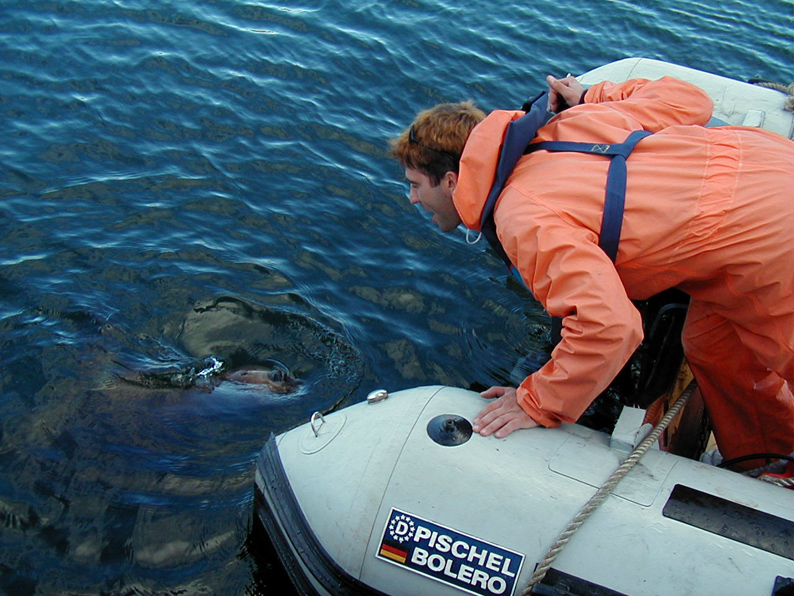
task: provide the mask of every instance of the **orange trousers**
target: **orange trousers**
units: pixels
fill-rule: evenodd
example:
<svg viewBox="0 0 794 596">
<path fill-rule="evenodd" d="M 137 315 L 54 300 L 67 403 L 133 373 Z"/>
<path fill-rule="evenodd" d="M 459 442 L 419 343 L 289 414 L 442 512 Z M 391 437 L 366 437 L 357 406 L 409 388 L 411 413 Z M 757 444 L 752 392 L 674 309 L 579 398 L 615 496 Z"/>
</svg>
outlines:
<svg viewBox="0 0 794 596">
<path fill-rule="evenodd" d="M 684 349 L 711 418 L 720 452 L 727 459 L 758 453 L 794 454 L 794 266 L 794 148 L 794 144 L 784 138 L 756 132 L 742 134 L 743 162 L 733 193 L 733 204 L 713 237 L 714 251 L 705 250 L 695 258 L 724 263 L 719 274 L 691 292 L 692 298 L 683 334 Z M 765 462 L 756 460 L 735 469 L 749 469 Z"/>
<path fill-rule="evenodd" d="M 693 301 L 689 309 L 683 335 L 683 342 L 688 361 L 703 396 L 721 454 L 726 460 L 756 453 L 794 454 L 794 398 L 791 380 L 787 380 L 769 364 L 780 367 L 780 372 L 789 375 L 794 368 L 794 358 L 781 362 L 780 351 L 770 359 L 751 350 L 742 336 L 749 333 L 713 311 L 701 302 Z M 747 469 L 763 465 L 764 461 L 752 460 L 734 469 Z"/>
</svg>

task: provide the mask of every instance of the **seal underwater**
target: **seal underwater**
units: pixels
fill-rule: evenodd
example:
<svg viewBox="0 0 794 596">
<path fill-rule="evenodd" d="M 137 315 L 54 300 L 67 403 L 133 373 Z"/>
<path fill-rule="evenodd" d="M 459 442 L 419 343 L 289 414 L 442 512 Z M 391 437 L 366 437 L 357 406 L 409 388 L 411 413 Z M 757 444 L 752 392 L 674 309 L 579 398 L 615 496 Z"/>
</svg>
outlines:
<svg viewBox="0 0 794 596">
<path fill-rule="evenodd" d="M 151 370 L 137 373 L 131 377 L 116 375 L 126 383 L 152 389 L 187 389 L 196 387 L 210 392 L 225 381 L 241 385 L 249 385 L 251 389 L 259 389 L 282 395 L 292 393 L 300 387 L 301 382 L 293 376 L 288 367 L 278 360 L 268 358 L 234 365 L 211 357 L 205 362 L 206 366 L 202 367 L 190 366 L 183 368 L 166 367 L 160 370 Z"/>
<path fill-rule="evenodd" d="M 293 393 L 300 385 L 300 381 L 293 377 L 288 368 L 282 363 L 276 360 L 270 359 L 259 364 L 244 365 L 223 373 L 220 377 L 221 381 L 264 386 L 273 393 L 283 394 Z"/>
</svg>

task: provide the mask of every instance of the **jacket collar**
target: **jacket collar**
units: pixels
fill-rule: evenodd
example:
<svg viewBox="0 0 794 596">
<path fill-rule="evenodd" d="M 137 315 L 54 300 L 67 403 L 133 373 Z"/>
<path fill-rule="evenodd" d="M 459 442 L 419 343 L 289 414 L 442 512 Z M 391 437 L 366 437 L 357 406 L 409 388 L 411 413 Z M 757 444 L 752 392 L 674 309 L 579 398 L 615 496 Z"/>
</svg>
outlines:
<svg viewBox="0 0 794 596">
<path fill-rule="evenodd" d="M 501 146 L 508 126 L 510 122 L 524 115 L 524 111 L 512 111 L 498 110 L 491 113 L 473 129 L 467 141 L 461 158 L 458 182 L 453 195 L 453 201 L 464 225 L 470 230 L 479 231 L 482 213 L 489 193 L 494 181 Z"/>
</svg>

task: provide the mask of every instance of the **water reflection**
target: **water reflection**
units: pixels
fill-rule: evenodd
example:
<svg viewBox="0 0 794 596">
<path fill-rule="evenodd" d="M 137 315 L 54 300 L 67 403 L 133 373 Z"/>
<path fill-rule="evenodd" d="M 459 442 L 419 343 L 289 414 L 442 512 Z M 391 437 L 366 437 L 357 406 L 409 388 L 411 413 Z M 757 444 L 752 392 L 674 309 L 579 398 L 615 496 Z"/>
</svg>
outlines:
<svg viewBox="0 0 794 596">
<path fill-rule="evenodd" d="M 622 56 L 643 54 L 731 75 L 785 80 L 791 57 L 788 4 L 663 3 L 650 15 L 617 2 L 602 10 L 544 1 L 505 15 L 483 3 L 309 3 L 301 9 L 230 2 L 39 2 L 4 0 L 1 115 L 7 132 L 0 150 L 0 519 L 0 591 L 12 594 L 288 594 L 271 573 L 279 569 L 272 553 L 257 561 L 261 538 L 250 525 L 254 459 L 265 438 L 322 411 L 362 399 L 369 390 L 439 383 L 474 388 L 513 381 L 545 359 L 547 320 L 521 289 L 503 281 L 501 264 L 455 235 L 440 236 L 405 200 L 398 167 L 386 157 L 386 142 L 423 106 L 469 98 L 491 108 L 518 106 L 547 73 L 578 72 Z M 265 391 L 221 377 L 236 367 L 276 367 L 278 360 L 301 385 L 289 392 Z M 438 10 L 456 13 L 442 32 L 437 25 Z"/>
<path fill-rule="evenodd" d="M 56 315 L 61 327 L 69 326 L 83 340 L 78 351 L 66 345 L 44 347 L 38 360 L 31 354 L 5 372 L 6 401 L 22 400 L 17 410 L 9 406 L 3 430 L 4 497 L 0 502 L 0 520 L 4 526 L 4 543 L 11 547 L 2 558 L 0 588 L 10 593 L 32 594 L 40 581 L 49 590 L 62 585 L 65 591 L 112 592 L 108 587 L 128 585 L 127 576 L 147 585 L 177 585 L 207 566 L 200 583 L 211 593 L 226 593 L 241 576 L 223 562 L 240 556 L 256 567 L 255 544 L 241 548 L 251 528 L 252 477 L 255 455 L 270 432 L 280 430 L 318 410 L 327 411 L 349 396 L 360 382 L 364 368 L 360 357 L 343 336 L 309 316 L 229 297 L 201 300 L 177 321 L 172 320 L 157 337 L 135 333 L 79 310 Z M 282 365 L 296 382 L 285 392 L 239 380 L 240 371 L 278 373 Z M 69 377 L 42 370 L 55 364 L 70 371 Z M 208 361 L 228 363 L 228 370 L 199 367 Z M 276 374 L 275 386 L 287 387 L 289 381 Z M 42 571 L 42 560 L 50 560 L 49 569 Z"/>
</svg>

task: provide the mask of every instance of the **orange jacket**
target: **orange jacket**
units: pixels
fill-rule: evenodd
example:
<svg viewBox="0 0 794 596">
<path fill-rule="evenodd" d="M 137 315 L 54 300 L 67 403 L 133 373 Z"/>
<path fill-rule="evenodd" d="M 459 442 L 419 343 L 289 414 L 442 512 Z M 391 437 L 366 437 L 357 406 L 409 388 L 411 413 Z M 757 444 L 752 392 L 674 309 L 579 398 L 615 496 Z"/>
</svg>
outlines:
<svg viewBox="0 0 794 596">
<path fill-rule="evenodd" d="M 647 298 L 674 285 L 725 310 L 724 315 L 749 325 L 766 324 L 769 307 L 757 307 L 757 303 L 776 304 L 787 291 L 787 310 L 793 312 L 790 271 L 771 271 L 774 280 L 788 278 L 787 287 L 765 288 L 769 295 L 758 298 L 756 265 L 776 260 L 774 242 L 751 237 L 780 214 L 772 204 L 753 209 L 752 204 L 759 193 L 772 196 L 794 218 L 775 168 L 794 185 L 794 144 L 774 133 L 735 127 L 704 128 L 712 114 L 712 102 L 703 91 L 680 80 L 665 78 L 658 81 L 632 80 L 621 84 L 599 83 L 587 91 L 585 102 L 556 116 L 539 131 L 539 139 L 601 143 L 622 143 L 632 130 L 644 129 L 656 133 L 640 141 L 628 159 L 626 203 L 618 256 L 614 265 L 598 245 L 609 159 L 598 155 L 538 151 L 521 158 L 497 202 L 493 218 L 501 244 L 531 291 L 551 315 L 563 317 L 562 341 L 555 347 L 550 361 L 518 387 L 519 404 L 535 420 L 546 427 L 576 420 L 623 366 L 642 340 L 642 319 L 630 300 Z M 524 112 L 494 111 L 472 131 L 463 153 L 458 184 L 452 197 L 465 226 L 478 231 L 481 213 L 494 176 L 501 141 L 508 123 Z M 794 354 L 791 329 L 772 329 L 769 334 L 778 333 L 788 355 Z M 746 175 L 755 171 L 748 158 L 765 176 Z M 748 251 L 744 248 L 757 240 L 761 243 Z M 747 217 L 756 218 L 758 225 L 746 223 Z M 725 229 L 735 220 L 741 228 Z M 791 250 L 783 260 L 791 263 Z"/>
</svg>

